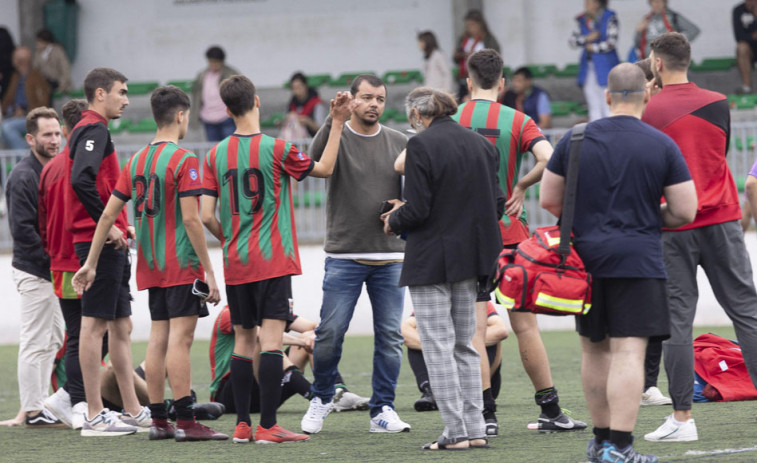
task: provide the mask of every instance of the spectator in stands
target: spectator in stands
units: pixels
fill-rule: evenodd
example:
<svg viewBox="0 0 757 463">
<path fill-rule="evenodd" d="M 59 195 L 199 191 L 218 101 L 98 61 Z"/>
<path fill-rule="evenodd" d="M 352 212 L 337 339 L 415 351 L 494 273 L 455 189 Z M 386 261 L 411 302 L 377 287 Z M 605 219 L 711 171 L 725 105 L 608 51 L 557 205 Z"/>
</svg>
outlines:
<svg viewBox="0 0 757 463">
<path fill-rule="evenodd" d="M 458 41 L 458 47 L 454 55 L 454 61 L 458 68 L 457 78 L 458 80 L 458 101 L 461 102 L 468 96 L 468 88 L 466 78 L 468 77 L 467 60 L 471 54 L 484 49 L 493 49 L 499 52 L 500 46 L 496 39 L 491 33 L 481 11 L 477 10 L 469 10 L 464 19 L 464 33 Z"/>
<path fill-rule="evenodd" d="M 696 187 L 699 204 L 695 220 L 690 224 L 674 230 L 664 230 L 662 237 L 670 310 L 671 336 L 663 345 L 664 360 L 669 382 L 669 392 L 673 402 L 673 412 L 657 430 L 645 435 L 645 440 L 661 442 L 693 441 L 698 439 L 697 427 L 692 417 L 692 402 L 694 382 L 694 362 L 692 332 L 698 297 L 697 268 L 702 267 L 719 302 L 732 322 L 744 357 L 744 361 L 753 383 L 757 384 L 757 293 L 740 223 L 740 208 L 737 188 L 726 161 L 726 152 L 730 138 L 730 109 L 725 95 L 703 89 L 688 81 L 687 73 L 691 57 L 690 45 L 684 35 L 675 32 L 663 34 L 651 43 L 652 68 L 664 87 L 648 104 L 643 117 L 645 122 L 671 136 L 679 147 L 687 163 Z"/>
<path fill-rule="evenodd" d="M 13 70 L 12 56 L 15 49 L 15 44 L 6 27 L 0 27 L 0 101 L 4 96 L 6 92 L 7 92 Z"/>
<path fill-rule="evenodd" d="M 454 92 L 454 84 L 451 70 L 447 60 L 439 48 L 436 37 L 432 31 L 424 31 L 417 34 L 418 45 L 424 56 L 424 85 L 445 92 Z"/>
<path fill-rule="evenodd" d="M 732 14 L 732 25 L 737 47 L 736 53 L 738 66 L 741 79 L 741 87 L 737 88 L 737 93 L 743 93 L 747 94 L 752 93 L 752 73 L 755 61 L 757 61 L 757 0 L 746 0 L 734 8 Z"/>
<path fill-rule="evenodd" d="M 51 87 L 51 93 L 56 92 L 67 93 L 72 87 L 70 72 L 70 62 L 63 47 L 55 41 L 55 38 L 50 30 L 46 29 L 41 29 L 36 36 L 36 48 L 33 63 L 33 67 L 38 70 L 44 75 Z"/>
<path fill-rule="evenodd" d="M 32 151 L 15 166 L 7 181 L 8 220 L 13 242 L 12 274 L 21 300 L 18 364 L 18 379 L 21 405 L 26 414 L 26 427 L 56 427 L 65 426 L 43 407 L 43 401 L 47 398 L 51 372 L 56 353 L 63 343 L 64 335 L 63 319 L 50 279 L 50 260 L 43 247 L 39 230 L 38 207 L 38 195 L 40 176 L 44 166 L 58 153 L 61 139 L 61 131 L 57 113 L 53 108 L 41 107 L 31 110 L 25 119 L 27 145 Z"/>
<path fill-rule="evenodd" d="M 608 9 L 608 0 L 585 0 L 585 12 L 576 17 L 578 28 L 573 33 L 569 41 L 571 47 L 582 48 L 578 81 L 578 85 L 583 88 L 584 95 L 588 106 L 590 122 L 609 115 L 609 107 L 605 100 L 604 92 L 607 85 L 607 78 L 610 71 L 619 61 L 616 48 L 619 31 L 619 24 L 617 16 L 614 11 Z"/>
<path fill-rule="evenodd" d="M 666 32 L 681 32 L 687 37 L 689 41 L 693 41 L 701 32 L 697 26 L 678 13 L 668 8 L 668 0 L 648 0 L 652 10 L 643 17 L 641 21 L 637 24 L 634 42 L 635 59 L 629 59 L 629 61 L 634 61 L 643 59 L 649 57 L 650 45 L 651 41 L 660 35 Z"/>
<path fill-rule="evenodd" d="M 501 103 L 524 113 L 533 119 L 536 124 L 542 129 L 548 129 L 552 127 L 552 116 L 551 103 L 547 92 L 538 86 L 533 85 L 533 75 L 528 67 L 520 67 L 515 71 L 511 80 L 509 88 L 505 93 Z"/>
<path fill-rule="evenodd" d="M 239 74 L 237 70 L 225 64 L 225 51 L 218 46 L 211 46 L 206 52 L 208 66 L 197 75 L 192 87 L 192 106 L 193 110 L 191 113 L 193 129 L 198 127 L 200 121 L 204 124 L 206 140 L 214 142 L 222 140 L 234 132 L 234 122 L 226 112 L 226 107 L 220 97 L 220 83 L 229 76 Z"/>
<path fill-rule="evenodd" d="M 327 117 L 327 110 L 326 106 L 319 96 L 317 90 L 309 86 L 307 78 L 302 72 L 296 72 L 290 79 L 290 87 L 292 94 L 288 107 L 288 113 L 283 123 L 282 130 L 278 137 L 287 140 L 297 140 L 314 136 Z"/>
<path fill-rule="evenodd" d="M 11 77 L 8 90 L 2 100 L 2 112 L 4 116 L 2 123 L 2 133 L 3 143 L 10 149 L 22 150 L 28 147 L 25 137 L 26 131 L 26 116 L 32 109 L 48 106 L 50 98 L 50 87 L 42 74 L 31 67 L 31 51 L 26 47 L 20 46 L 13 53 L 13 61 L 14 71 Z"/>
</svg>

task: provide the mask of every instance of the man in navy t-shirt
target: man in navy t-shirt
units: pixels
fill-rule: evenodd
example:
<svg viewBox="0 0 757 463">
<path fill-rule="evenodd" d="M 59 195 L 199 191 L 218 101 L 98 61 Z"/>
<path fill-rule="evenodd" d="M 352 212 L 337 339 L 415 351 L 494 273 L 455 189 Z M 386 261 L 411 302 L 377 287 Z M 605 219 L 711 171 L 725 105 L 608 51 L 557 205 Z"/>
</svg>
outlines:
<svg viewBox="0 0 757 463">
<path fill-rule="evenodd" d="M 621 461 L 657 462 L 654 455 L 638 455 L 633 448 L 631 435 L 636 421 L 644 379 L 644 359 L 648 338 L 667 338 L 669 334 L 669 318 L 661 240 L 662 226 L 673 228 L 692 222 L 696 213 L 696 192 L 684 159 L 673 139 L 639 120 L 648 97 L 643 72 L 635 65 L 625 63 L 617 66 L 610 72 L 606 96 L 612 116 L 587 125 L 581 151 L 573 229 L 575 247 L 594 279 L 592 287 L 592 309 L 587 315 L 577 317 L 576 325 L 581 339 L 583 360 L 582 375 L 587 403 L 594 425 L 594 437 L 586 448 L 589 461 L 600 461 L 603 457 Z M 558 144 L 543 176 L 540 197 L 542 207 L 559 217 L 561 211 L 568 166 L 571 134 L 567 133 Z M 668 201 L 661 206 L 660 201 L 663 196 Z"/>
</svg>

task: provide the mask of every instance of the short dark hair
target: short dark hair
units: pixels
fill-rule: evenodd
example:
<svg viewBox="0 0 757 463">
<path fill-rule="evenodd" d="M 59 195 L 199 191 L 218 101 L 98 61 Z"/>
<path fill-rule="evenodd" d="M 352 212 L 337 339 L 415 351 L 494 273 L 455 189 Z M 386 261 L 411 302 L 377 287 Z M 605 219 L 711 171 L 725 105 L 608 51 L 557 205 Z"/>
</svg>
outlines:
<svg viewBox="0 0 757 463">
<path fill-rule="evenodd" d="M 106 92 L 110 92 L 115 82 L 127 83 L 128 79 L 123 74 L 111 68 L 100 67 L 90 71 L 85 78 L 84 83 L 84 89 L 86 98 L 89 103 L 94 103 L 95 93 L 98 88 L 103 88 Z"/>
<path fill-rule="evenodd" d="M 357 94 L 360 84 L 364 81 L 374 87 L 378 88 L 383 86 L 386 91 L 386 85 L 382 79 L 372 74 L 362 74 L 354 79 L 351 85 L 350 91 L 353 96 L 357 96 Z"/>
<path fill-rule="evenodd" d="M 88 106 L 86 100 L 82 99 L 71 99 L 63 105 L 61 112 L 64 124 L 69 130 L 72 130 L 80 120 L 82 111 L 86 110 Z"/>
<path fill-rule="evenodd" d="M 48 118 L 52 119 L 59 120 L 58 115 L 54 108 L 46 107 L 37 107 L 29 112 L 26 117 L 26 132 L 34 136 L 36 135 L 39 129 L 38 120 L 42 118 Z"/>
<path fill-rule="evenodd" d="M 467 62 L 467 66 L 470 77 L 476 86 L 484 90 L 492 89 L 499 81 L 502 77 L 503 69 L 503 61 L 499 53 L 492 49 L 484 49 L 470 55 Z"/>
<path fill-rule="evenodd" d="M 481 11 L 473 9 L 468 11 L 463 19 L 473 21 L 479 24 L 484 32 L 484 36 L 487 37 L 491 35 L 491 33 L 489 30 L 488 25 Z"/>
<path fill-rule="evenodd" d="M 651 42 L 650 47 L 655 56 L 661 58 L 667 68 L 673 71 L 686 71 L 690 65 L 691 57 L 691 46 L 686 36 L 678 32 L 667 32 L 657 37 Z"/>
<path fill-rule="evenodd" d="M 254 109 L 256 89 L 251 80 L 245 76 L 241 75 L 233 75 L 222 81 L 220 85 L 220 95 L 222 100 L 231 113 L 236 117 L 240 117 Z"/>
<path fill-rule="evenodd" d="M 53 34 L 49 29 L 45 28 L 44 28 L 40 30 L 39 30 L 36 35 L 36 39 L 49 43 L 54 43 L 56 42 L 55 38 Z"/>
<path fill-rule="evenodd" d="M 437 40 L 433 32 L 431 31 L 423 31 L 417 34 L 417 40 L 421 42 L 423 46 L 424 57 L 427 59 L 430 57 L 431 53 L 439 48 Z"/>
<path fill-rule="evenodd" d="M 212 46 L 208 48 L 205 54 L 206 58 L 209 60 L 213 59 L 214 60 L 224 61 L 226 56 L 224 51 L 221 47 L 217 46 Z"/>
<path fill-rule="evenodd" d="M 654 79 L 654 74 L 652 70 L 651 63 L 651 59 L 648 57 L 633 63 L 637 66 L 644 72 L 646 80 L 650 81 Z"/>
<path fill-rule="evenodd" d="M 295 72 L 290 78 L 289 82 L 292 83 L 296 80 L 298 80 L 302 82 L 306 87 L 309 87 L 307 76 L 304 73 L 300 72 Z"/>
<path fill-rule="evenodd" d="M 531 71 L 528 67 L 524 66 L 519 68 L 514 71 L 513 76 L 520 75 L 529 80 L 533 80 L 533 75 Z"/>
<path fill-rule="evenodd" d="M 597 0 L 597 1 L 602 8 L 607 8 L 609 1 L 610 0 Z"/>
<path fill-rule="evenodd" d="M 159 129 L 160 128 L 169 125 L 173 122 L 175 115 L 178 111 L 185 111 L 190 108 L 190 100 L 186 93 L 174 85 L 168 85 L 156 88 L 151 95 L 150 100 L 153 117 Z"/>
</svg>

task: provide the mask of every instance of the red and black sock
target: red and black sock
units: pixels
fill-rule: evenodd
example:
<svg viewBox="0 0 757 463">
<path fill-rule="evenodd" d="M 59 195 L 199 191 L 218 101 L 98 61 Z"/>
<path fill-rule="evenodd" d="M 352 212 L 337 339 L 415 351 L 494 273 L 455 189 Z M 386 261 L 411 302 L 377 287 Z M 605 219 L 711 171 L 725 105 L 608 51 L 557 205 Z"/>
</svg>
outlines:
<svg viewBox="0 0 757 463">
<path fill-rule="evenodd" d="M 231 358 L 230 377 L 235 406 L 237 413 L 237 423 L 244 422 L 251 425 L 250 411 L 250 389 L 252 386 L 254 378 L 253 371 L 252 359 L 233 353 Z"/>
<path fill-rule="evenodd" d="M 260 355 L 260 363 L 258 372 L 258 376 L 261 396 L 260 401 L 260 425 L 264 428 L 269 429 L 277 423 L 276 411 L 281 401 L 282 388 L 281 384 L 283 373 L 282 369 L 283 357 L 283 353 L 280 349 L 271 351 L 262 351 Z M 239 411 L 239 404 L 237 403 L 237 408 Z"/>
</svg>

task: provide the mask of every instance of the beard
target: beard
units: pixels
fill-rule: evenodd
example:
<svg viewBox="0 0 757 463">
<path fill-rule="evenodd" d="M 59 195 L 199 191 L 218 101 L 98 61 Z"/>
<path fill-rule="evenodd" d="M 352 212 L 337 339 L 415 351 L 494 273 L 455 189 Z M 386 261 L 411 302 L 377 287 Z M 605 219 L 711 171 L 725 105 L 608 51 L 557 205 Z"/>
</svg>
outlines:
<svg viewBox="0 0 757 463">
<path fill-rule="evenodd" d="M 45 150 L 46 149 L 39 144 L 38 143 L 34 149 L 34 152 L 41 157 L 50 159 L 54 157 L 57 153 L 57 150 L 54 152 L 52 154 Z"/>
</svg>

